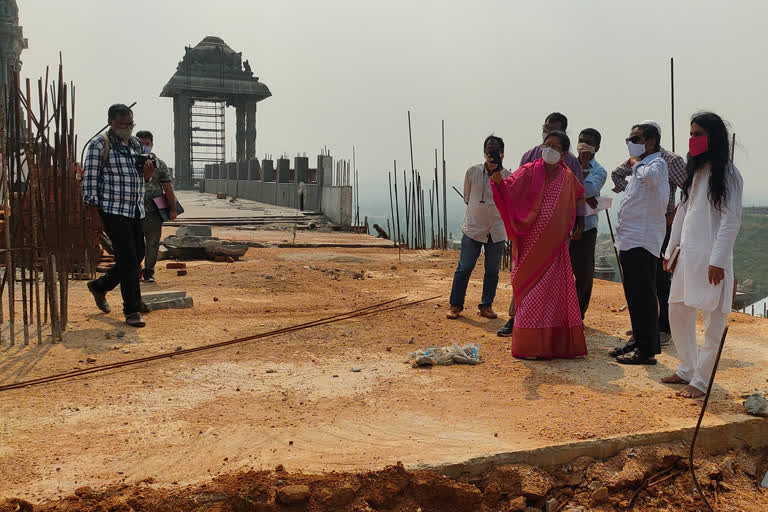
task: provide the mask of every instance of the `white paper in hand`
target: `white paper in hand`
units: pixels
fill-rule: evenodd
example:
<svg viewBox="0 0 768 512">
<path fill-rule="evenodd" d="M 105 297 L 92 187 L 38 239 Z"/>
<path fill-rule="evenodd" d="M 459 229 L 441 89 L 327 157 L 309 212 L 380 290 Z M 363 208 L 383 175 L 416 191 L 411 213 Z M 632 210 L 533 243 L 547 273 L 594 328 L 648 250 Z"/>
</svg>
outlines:
<svg viewBox="0 0 768 512">
<path fill-rule="evenodd" d="M 612 205 L 612 198 L 606 197 L 598 197 L 597 200 L 597 204 L 596 208 L 589 207 L 589 204 L 585 204 L 586 209 L 585 214 L 587 216 L 596 214 L 604 210 L 609 209 Z"/>
</svg>

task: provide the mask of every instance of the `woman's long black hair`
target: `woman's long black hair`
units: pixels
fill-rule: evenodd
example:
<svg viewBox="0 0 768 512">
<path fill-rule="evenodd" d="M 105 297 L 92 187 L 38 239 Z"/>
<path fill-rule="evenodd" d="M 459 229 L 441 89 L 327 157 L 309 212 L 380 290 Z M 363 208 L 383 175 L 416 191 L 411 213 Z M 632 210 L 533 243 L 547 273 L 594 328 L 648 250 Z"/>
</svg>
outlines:
<svg viewBox="0 0 768 512">
<path fill-rule="evenodd" d="M 710 172 L 708 192 L 708 199 L 719 212 L 727 201 L 727 184 L 730 172 L 729 164 L 730 156 L 730 143 L 728 129 L 723 120 L 716 114 L 709 112 L 701 112 L 692 117 L 691 124 L 695 123 L 703 128 L 708 135 L 708 151 L 694 157 L 688 154 L 686 167 L 687 173 L 687 178 L 683 185 L 683 201 L 687 201 L 696 171 L 708 163 L 710 167 Z"/>
</svg>

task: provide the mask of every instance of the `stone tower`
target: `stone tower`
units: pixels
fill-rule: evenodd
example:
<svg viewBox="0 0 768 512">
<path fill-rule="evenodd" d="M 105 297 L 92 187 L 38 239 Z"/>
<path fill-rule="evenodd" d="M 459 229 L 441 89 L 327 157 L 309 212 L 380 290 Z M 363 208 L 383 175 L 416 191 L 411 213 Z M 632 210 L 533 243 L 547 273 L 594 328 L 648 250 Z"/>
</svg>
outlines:
<svg viewBox="0 0 768 512">
<path fill-rule="evenodd" d="M 27 48 L 27 41 L 23 36 L 22 27 L 19 26 L 18 6 L 15 0 L 0 0 L 0 87 L 3 91 L 7 91 L 10 77 L 9 71 L 14 70 L 18 71 L 21 67 L 20 55 L 23 49 Z"/>
<path fill-rule="evenodd" d="M 185 54 L 176 71 L 161 92 L 161 97 L 173 97 L 176 188 L 191 188 L 195 180 L 204 178 L 204 165 L 224 162 L 224 109 L 229 106 L 236 107 L 236 162 L 242 162 L 255 158 L 256 128 L 256 104 L 272 95 L 269 88 L 255 77 L 248 61 L 242 59 L 242 53 L 233 51 L 220 37 L 208 36 L 195 46 L 185 48 Z"/>
</svg>

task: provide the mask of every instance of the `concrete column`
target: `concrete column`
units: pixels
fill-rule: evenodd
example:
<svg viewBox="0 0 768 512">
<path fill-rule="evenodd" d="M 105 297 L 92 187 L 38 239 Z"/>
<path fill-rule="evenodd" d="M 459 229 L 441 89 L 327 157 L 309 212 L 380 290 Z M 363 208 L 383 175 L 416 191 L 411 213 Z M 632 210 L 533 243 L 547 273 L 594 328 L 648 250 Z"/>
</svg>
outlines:
<svg viewBox="0 0 768 512">
<path fill-rule="evenodd" d="M 290 183 L 290 160 L 286 158 L 281 158 L 277 160 L 277 181 L 281 183 Z"/>
<path fill-rule="evenodd" d="M 297 183 L 301 182 L 308 183 L 309 181 L 309 161 L 308 157 L 294 157 L 294 171 L 295 169 L 294 181 Z"/>
<path fill-rule="evenodd" d="M 191 189 L 193 185 L 192 179 L 191 156 L 190 140 L 191 130 L 191 113 L 192 101 L 190 97 L 181 95 L 173 97 L 174 127 L 175 159 L 175 166 L 177 174 L 176 183 L 176 188 L 183 189 Z"/>
<path fill-rule="evenodd" d="M 254 158 L 249 160 L 248 161 L 248 176 L 249 181 L 262 181 L 262 177 L 261 172 L 259 161 Z"/>
<path fill-rule="evenodd" d="M 243 104 L 235 104 L 236 114 L 236 161 L 240 162 L 245 160 L 245 142 L 246 138 L 245 127 L 245 110 Z"/>
<path fill-rule="evenodd" d="M 265 159 L 261 161 L 263 170 L 262 175 L 263 181 L 268 182 L 272 182 L 276 181 L 276 175 L 274 165 L 274 161 L 270 159 Z"/>
<path fill-rule="evenodd" d="M 241 161 L 237 163 L 237 180 L 247 181 L 249 179 L 248 170 L 248 161 Z"/>
<path fill-rule="evenodd" d="M 250 102 L 245 103 L 245 159 L 250 160 L 255 158 L 256 154 L 256 102 Z"/>
</svg>

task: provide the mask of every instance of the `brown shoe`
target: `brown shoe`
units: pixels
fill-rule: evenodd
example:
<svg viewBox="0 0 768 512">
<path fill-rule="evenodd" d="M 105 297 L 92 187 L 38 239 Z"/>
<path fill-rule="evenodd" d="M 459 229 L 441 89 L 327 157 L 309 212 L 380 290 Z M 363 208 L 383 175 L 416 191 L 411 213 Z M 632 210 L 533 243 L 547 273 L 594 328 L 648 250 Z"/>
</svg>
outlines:
<svg viewBox="0 0 768 512">
<path fill-rule="evenodd" d="M 494 312 L 490 306 L 485 306 L 487 307 L 480 307 L 479 310 L 479 315 L 486 318 L 491 319 L 497 319 L 498 315 Z"/>
<path fill-rule="evenodd" d="M 458 306 L 451 306 L 449 311 L 446 316 L 449 319 L 456 319 L 460 317 L 462 310 L 462 308 Z"/>
</svg>

